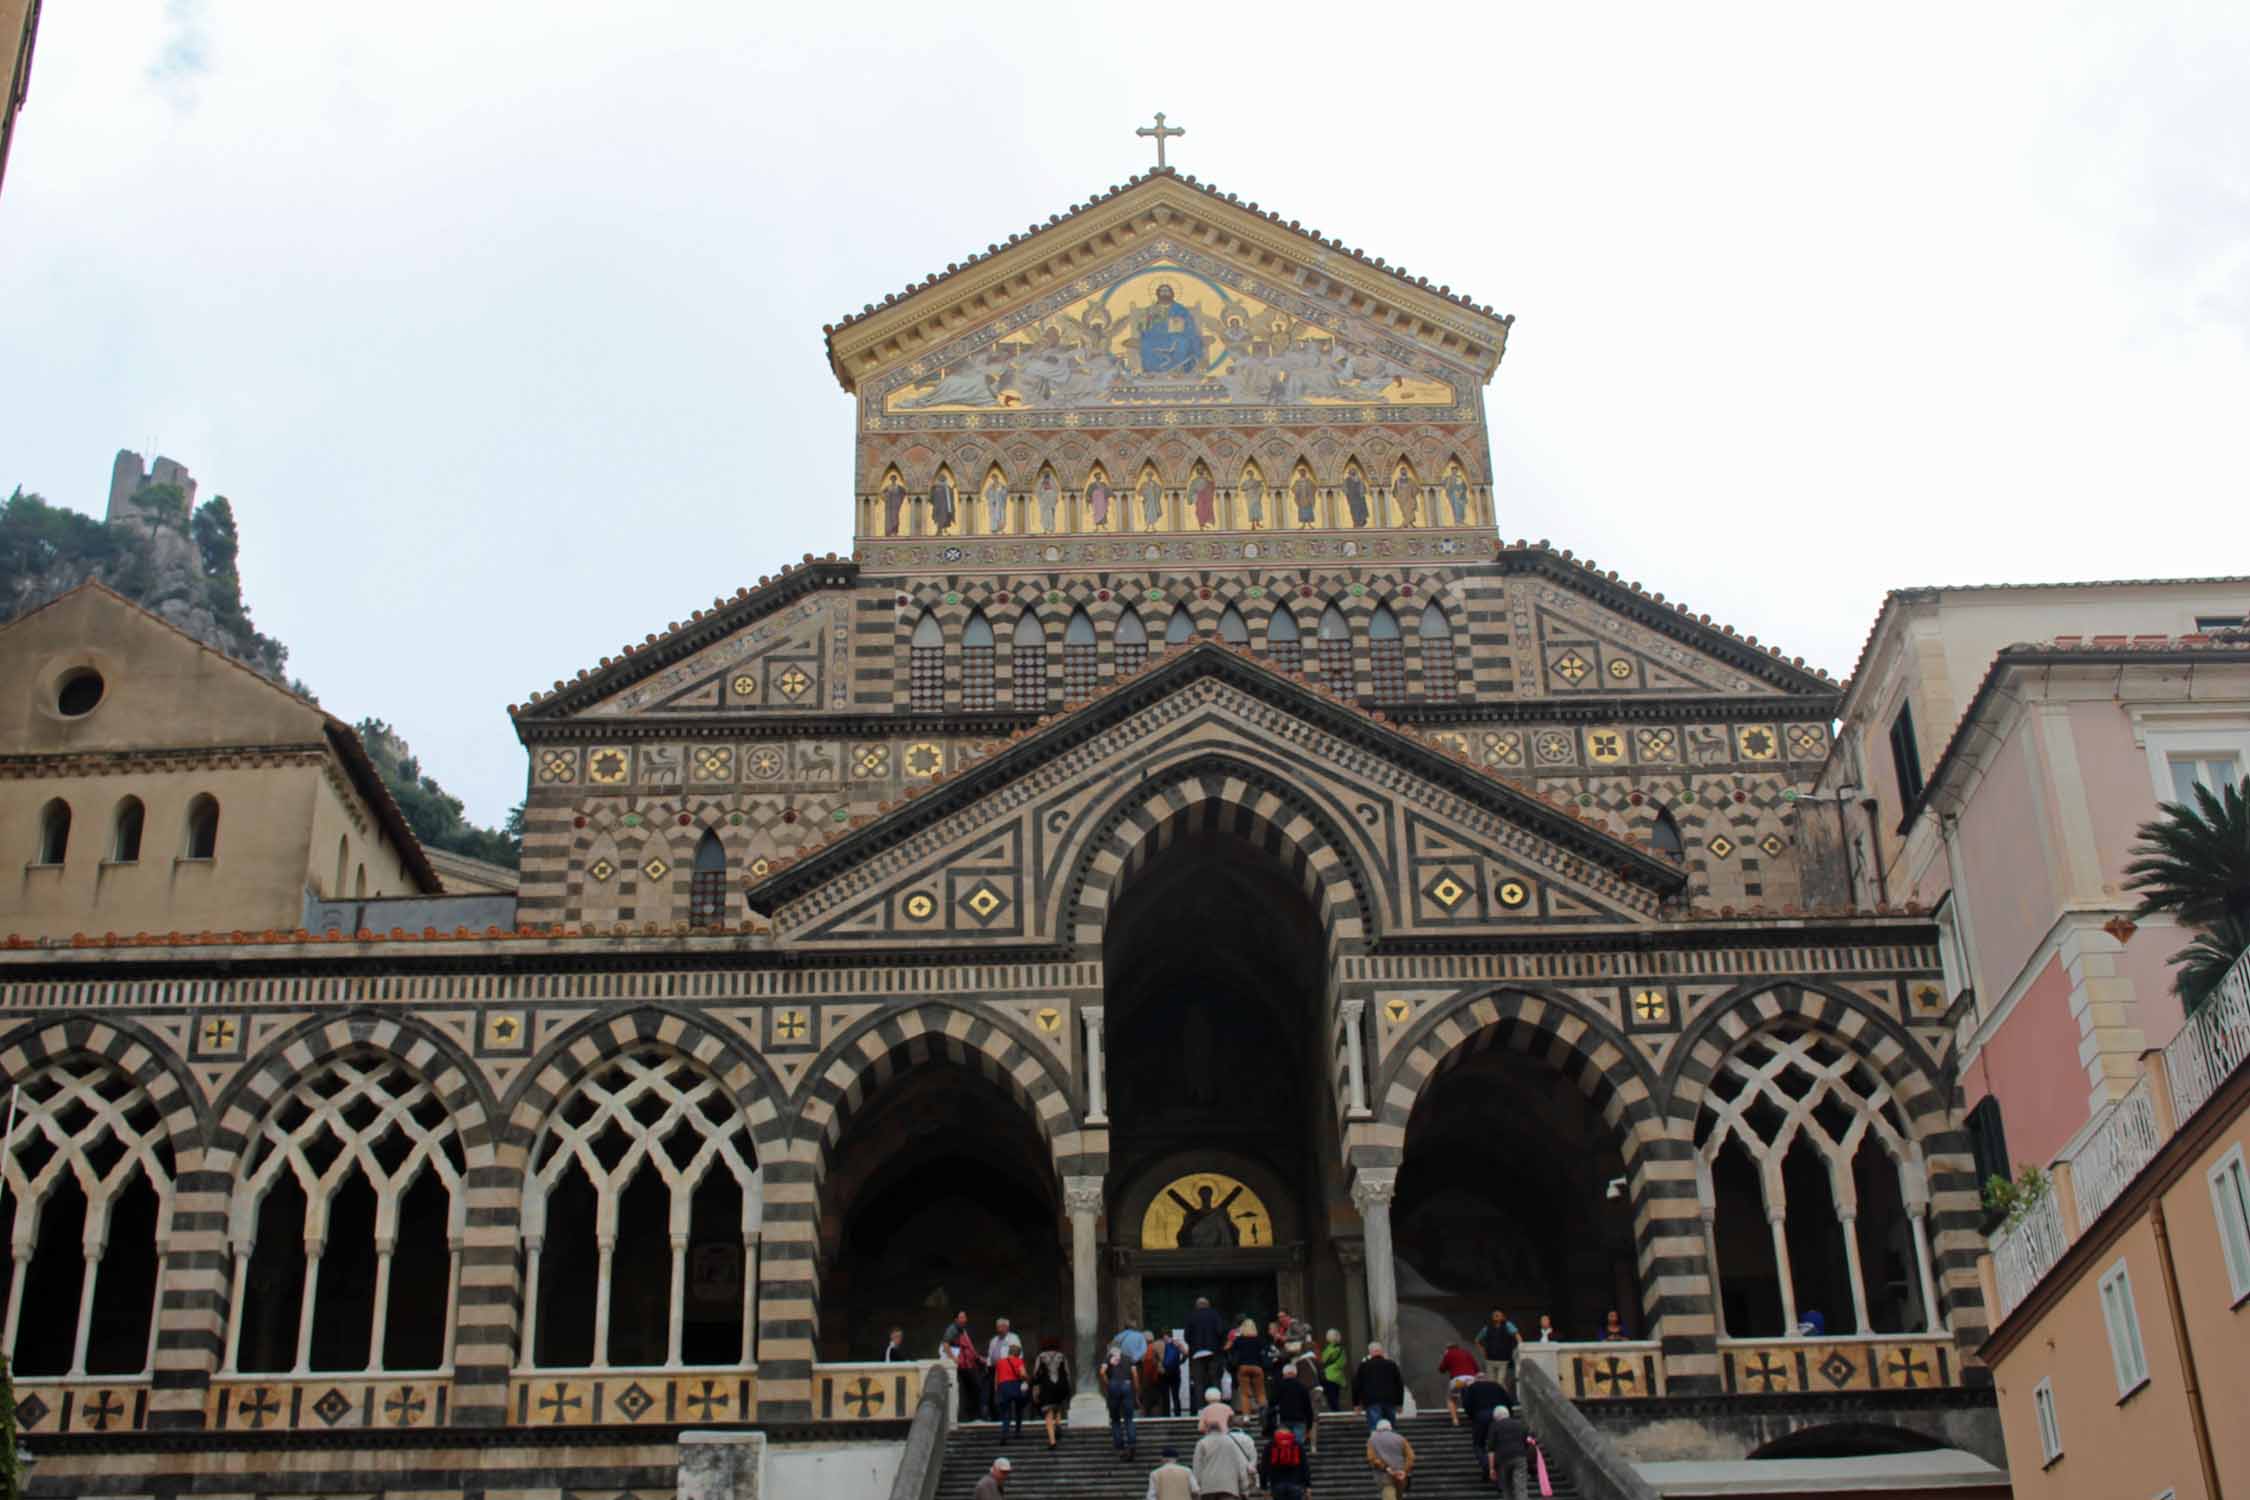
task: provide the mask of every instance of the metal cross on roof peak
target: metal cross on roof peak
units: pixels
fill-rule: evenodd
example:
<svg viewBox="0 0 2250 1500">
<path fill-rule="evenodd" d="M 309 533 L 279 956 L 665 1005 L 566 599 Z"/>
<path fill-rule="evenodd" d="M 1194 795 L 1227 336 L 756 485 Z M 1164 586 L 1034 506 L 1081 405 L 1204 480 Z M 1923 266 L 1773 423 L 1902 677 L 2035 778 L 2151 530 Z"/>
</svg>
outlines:
<svg viewBox="0 0 2250 1500">
<path fill-rule="evenodd" d="M 1152 137 L 1156 140 L 1157 156 L 1157 169 L 1162 170 L 1166 168 L 1165 143 L 1167 138 L 1183 136 L 1186 132 L 1184 128 L 1165 126 L 1166 114 L 1160 111 L 1156 113 L 1154 126 L 1137 127 L 1136 134 L 1142 137 Z"/>
</svg>

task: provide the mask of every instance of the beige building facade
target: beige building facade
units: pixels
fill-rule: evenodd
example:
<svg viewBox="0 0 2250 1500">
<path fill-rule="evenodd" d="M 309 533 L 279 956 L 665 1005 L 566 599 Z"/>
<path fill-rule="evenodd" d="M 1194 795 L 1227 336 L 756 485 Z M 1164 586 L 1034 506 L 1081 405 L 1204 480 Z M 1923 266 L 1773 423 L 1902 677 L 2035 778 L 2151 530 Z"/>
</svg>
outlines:
<svg viewBox="0 0 2250 1500">
<path fill-rule="evenodd" d="M 350 727 L 98 584 L 88 584 L 0 628 L 0 845 L 5 850 L 10 932 L 25 940 L 297 930 L 310 898 L 435 893 L 441 885 Z"/>
</svg>

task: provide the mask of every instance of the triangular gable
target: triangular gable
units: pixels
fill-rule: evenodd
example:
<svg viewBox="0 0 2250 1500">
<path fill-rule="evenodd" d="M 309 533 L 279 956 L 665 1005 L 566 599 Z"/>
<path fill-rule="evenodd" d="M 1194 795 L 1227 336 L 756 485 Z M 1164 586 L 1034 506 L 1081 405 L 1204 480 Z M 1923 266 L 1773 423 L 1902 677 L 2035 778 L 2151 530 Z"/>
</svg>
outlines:
<svg viewBox="0 0 2250 1500">
<path fill-rule="evenodd" d="M 1246 307 L 1292 284 L 1315 292 L 1363 328 L 1379 328 L 1459 370 L 1475 385 L 1489 379 L 1499 363 L 1512 319 L 1399 268 L 1167 168 L 1139 177 L 962 262 L 825 329 L 832 369 L 844 389 L 859 394 L 875 377 L 940 355 L 969 329 L 994 325 L 1060 290 L 1094 291 L 1089 273 L 1142 253 L 1204 258 L 1206 270 L 1226 265 L 1245 274 L 1238 287 Z"/>
<path fill-rule="evenodd" d="M 1529 695 L 1558 697 L 1661 696 L 1731 697 L 1812 696 L 1833 703 L 1841 687 L 1822 673 L 1681 607 L 1543 545 L 1501 546 L 1497 559 L 1504 574 L 1520 581 L 1512 588 L 1511 623 L 1518 654 L 1518 679 Z"/>
<path fill-rule="evenodd" d="M 577 718 L 750 709 L 832 709 L 846 702 L 844 658 L 857 565 L 831 557 L 781 569 L 780 573 L 669 626 L 663 635 L 619 647 L 619 653 L 509 710 L 519 726 Z"/>
<path fill-rule="evenodd" d="M 1648 924 L 1685 880 L 1679 867 L 1375 717 L 1346 706 L 1232 648 L 1205 641 L 1114 687 L 910 802 L 778 869 L 747 892 L 751 907 L 772 916 L 781 942 L 795 946 L 944 941 L 1061 942 L 1069 939 L 1071 877 L 1106 803 L 1153 779 L 1211 773 L 1277 781 L 1323 814 L 1366 881 L 1385 935 L 1439 937 L 1525 925 Z"/>
</svg>

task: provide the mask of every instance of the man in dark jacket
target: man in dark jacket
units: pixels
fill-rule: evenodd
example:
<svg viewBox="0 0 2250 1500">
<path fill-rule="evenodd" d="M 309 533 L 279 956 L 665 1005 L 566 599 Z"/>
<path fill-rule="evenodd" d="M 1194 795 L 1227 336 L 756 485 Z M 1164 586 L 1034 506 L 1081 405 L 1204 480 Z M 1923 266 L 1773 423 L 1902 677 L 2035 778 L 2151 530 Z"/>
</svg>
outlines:
<svg viewBox="0 0 2250 1500">
<path fill-rule="evenodd" d="M 1487 1325 L 1478 1333 L 1477 1340 L 1485 1362 L 1485 1375 L 1493 1381 L 1512 1386 L 1514 1379 L 1513 1365 L 1520 1336 L 1518 1331 L 1502 1310 L 1496 1308 L 1491 1313 Z"/>
<path fill-rule="evenodd" d="M 1480 1378 L 1461 1388 L 1460 1401 L 1471 1419 L 1473 1450 L 1480 1454 L 1485 1453 L 1488 1428 L 1495 1411 L 1516 1405 L 1513 1395 L 1500 1383 L 1488 1378 Z"/>
<path fill-rule="evenodd" d="M 1405 1397 L 1403 1376 L 1396 1363 L 1387 1357 L 1381 1342 L 1370 1342 L 1367 1355 L 1353 1377 L 1351 1390 L 1354 1406 L 1363 1413 L 1370 1432 L 1375 1431 L 1379 1422 L 1395 1419 Z"/>
<path fill-rule="evenodd" d="M 1484 1451 L 1486 1477 L 1508 1500 L 1523 1500 L 1528 1486 L 1528 1441 L 1530 1434 L 1527 1424 L 1513 1415 L 1508 1406 L 1494 1408 L 1487 1432 Z"/>
<path fill-rule="evenodd" d="M 1184 1333 L 1191 1360 L 1191 1391 L 1197 1394 L 1219 1383 L 1220 1357 L 1225 1345 L 1225 1329 L 1220 1316 L 1206 1298 L 1198 1298 L 1184 1325 Z"/>
<path fill-rule="evenodd" d="M 1293 1346 L 1287 1352 L 1288 1360 L 1269 1383 L 1269 1392 L 1276 1428 L 1293 1428 L 1300 1444 L 1309 1444 L 1315 1417 L 1314 1394 L 1298 1376 L 1295 1358 L 1300 1351 Z"/>
</svg>

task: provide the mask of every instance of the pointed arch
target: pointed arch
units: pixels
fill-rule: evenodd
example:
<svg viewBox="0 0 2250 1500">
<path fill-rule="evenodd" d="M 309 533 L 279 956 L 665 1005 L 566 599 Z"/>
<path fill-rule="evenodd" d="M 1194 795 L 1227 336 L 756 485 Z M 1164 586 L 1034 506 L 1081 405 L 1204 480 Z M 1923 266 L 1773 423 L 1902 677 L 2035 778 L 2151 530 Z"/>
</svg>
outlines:
<svg viewBox="0 0 2250 1500">
<path fill-rule="evenodd" d="M 1237 606 L 1231 600 L 1222 612 L 1218 624 L 1218 636 L 1221 641 L 1236 645 L 1248 645 L 1250 638 L 1248 625 Z"/>
<path fill-rule="evenodd" d="M 1227 524 L 1223 511 L 1224 504 L 1210 469 L 1199 459 L 1192 467 L 1188 477 L 1188 509 L 1196 530 L 1206 530 Z"/>
<path fill-rule="evenodd" d="M 1453 626 L 1441 603 L 1434 597 L 1426 602 L 1417 626 L 1423 695 L 1430 700 L 1452 700 L 1459 694 Z"/>
<path fill-rule="evenodd" d="M 1276 602 L 1267 622 L 1267 655 L 1277 669 L 1292 673 L 1300 672 L 1303 667 L 1301 631 L 1285 596 Z"/>
<path fill-rule="evenodd" d="M 1338 600 L 1331 599 L 1324 608 L 1318 623 L 1318 669 L 1324 686 L 1337 695 L 1348 695 L 1354 692 L 1352 634 L 1349 621 Z"/>
<path fill-rule="evenodd" d="M 1047 703 L 1046 631 L 1034 608 L 1027 605 L 1018 617 L 1013 634 L 1011 669 L 1013 689 L 1013 707 L 1023 710 L 1043 711 Z"/>
<path fill-rule="evenodd" d="M 1069 522 L 1065 510 L 1065 498 L 1061 483 L 1051 463 L 1042 463 L 1036 478 L 1025 530 L 1035 529 L 1039 534 L 1052 535 L 1069 528 Z"/>
<path fill-rule="evenodd" d="M 1097 462 L 1089 470 L 1084 491 L 1087 523 L 1092 530 L 1104 532 L 1123 529 L 1119 512 L 1120 498 L 1103 465 Z"/>
<path fill-rule="evenodd" d="M 935 712 L 943 710 L 945 691 L 945 632 L 934 608 L 925 608 L 914 625 L 911 637 L 909 660 L 909 699 L 911 709 L 920 712 Z"/>
<path fill-rule="evenodd" d="M 1064 678 L 1064 697 L 1066 702 L 1082 702 L 1094 695 L 1098 682 L 1098 641 L 1093 621 L 1084 606 L 1079 605 L 1065 623 L 1063 660 Z"/>
<path fill-rule="evenodd" d="M 1310 528 L 1320 525 L 1319 503 L 1321 486 L 1315 469 L 1308 457 L 1300 456 L 1292 467 L 1289 483 L 1288 514 L 1293 525 L 1299 528 Z"/>
<path fill-rule="evenodd" d="M 963 528 L 958 525 L 962 499 L 959 486 L 950 467 L 941 462 L 931 476 L 927 494 L 930 535 L 955 534 Z"/>
<path fill-rule="evenodd" d="M 1475 525 L 1479 519 L 1474 482 L 1469 476 L 1474 472 L 1465 466 L 1459 454 L 1449 455 L 1439 486 L 1446 517 L 1454 526 Z"/>
<path fill-rule="evenodd" d="M 1684 861 L 1685 854 L 1683 837 L 1678 822 L 1668 807 L 1658 806 L 1649 833 L 1649 842 L 1654 852 L 1676 861 Z"/>
<path fill-rule="evenodd" d="M 1385 699 L 1399 699 L 1405 697 L 1406 685 L 1404 643 L 1400 624 L 1388 603 L 1378 603 L 1369 618 L 1368 627 L 1371 686 L 1374 697 Z"/>
<path fill-rule="evenodd" d="M 1211 828 L 1239 834 L 1279 857 L 1318 910 L 1329 950 L 1364 940 L 1376 928 L 1376 887 L 1367 876 L 1380 854 L 1354 845 L 1343 826 L 1305 797 L 1300 787 L 1234 756 L 1204 755 L 1134 783 L 1097 816 L 1074 860 L 1070 879 L 1051 898 L 1067 904 L 1054 913 L 1055 931 L 1070 930 L 1078 944 L 1099 950 L 1108 913 L 1125 881 L 1179 833 Z"/>
<path fill-rule="evenodd" d="M 1377 501 L 1366 477 L 1366 472 L 1356 457 L 1347 461 L 1343 471 L 1340 487 L 1347 522 L 1355 529 L 1365 529 L 1375 522 L 1374 507 Z"/>
<path fill-rule="evenodd" d="M 1264 473 L 1254 458 L 1245 462 L 1238 478 L 1237 491 L 1241 499 L 1249 529 L 1254 531 L 1265 529 L 1267 524 L 1268 489 Z"/>
<path fill-rule="evenodd" d="M 763 1221 L 762 1168 L 749 1113 L 738 1106 L 734 1083 L 672 1040 L 644 1036 L 595 1058 L 544 1117 L 526 1163 L 523 1197 L 525 1280 L 523 1346 L 530 1363 L 539 1367 L 744 1365 L 753 1355 L 756 1238 Z M 730 1257 L 739 1294 L 728 1309 L 691 1321 L 684 1290 L 691 1253 L 699 1267 L 710 1254 Z"/>
<path fill-rule="evenodd" d="M 1003 535 L 1009 530 L 1009 509 L 1010 495 L 1008 478 L 996 457 L 988 466 L 980 486 L 977 519 L 983 535 Z"/>
<path fill-rule="evenodd" d="M 905 479 L 896 466 L 887 467 L 872 499 L 868 528 L 871 533 L 875 529 L 876 509 L 880 511 L 881 535 L 892 537 L 900 535 L 902 525 L 911 527 L 911 519 L 904 513 L 909 496 Z"/>
<path fill-rule="evenodd" d="M 1153 460 L 1146 460 L 1142 465 L 1135 480 L 1131 511 L 1131 524 L 1134 529 L 1151 532 L 1172 529 L 1168 524 L 1168 508 L 1163 479 Z"/>
<path fill-rule="evenodd" d="M 14 1129 L 0 1149 L 6 1199 L 0 1213 L 11 1253 L 1 1345 L 18 1375 L 139 1375 L 152 1365 L 162 1270 L 170 1244 L 178 1160 L 174 1139 L 175 1114 L 105 1050 L 72 1043 L 64 1026 L 15 1037 L 7 1053 L 16 1092 Z M 62 1044 L 34 1063 L 26 1057 L 27 1043 L 49 1039 Z"/>
<path fill-rule="evenodd" d="M 1176 604 L 1167 621 L 1165 633 L 1165 642 L 1168 647 L 1190 644 L 1198 634 L 1194 617 L 1185 601 Z"/>
<path fill-rule="evenodd" d="M 1113 634 L 1117 673 L 1122 676 L 1141 670 L 1146 665 L 1148 654 L 1148 632 L 1137 610 L 1127 604 L 1119 615 Z"/>
<path fill-rule="evenodd" d="M 1398 513 L 1400 524 L 1411 527 L 1423 524 L 1421 511 L 1422 489 L 1411 460 L 1402 454 L 1389 481 L 1392 499 Z"/>
<path fill-rule="evenodd" d="M 708 928 L 724 926 L 728 920 L 727 873 L 726 851 L 715 829 L 706 828 L 698 842 L 693 858 L 690 883 L 689 920 L 692 926 Z"/>
<path fill-rule="evenodd" d="M 962 707 L 971 711 L 990 710 L 994 702 L 996 678 L 996 647 L 994 630 L 986 613 L 980 608 L 971 612 L 964 624 L 962 635 Z"/>
</svg>

